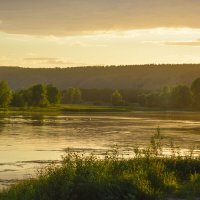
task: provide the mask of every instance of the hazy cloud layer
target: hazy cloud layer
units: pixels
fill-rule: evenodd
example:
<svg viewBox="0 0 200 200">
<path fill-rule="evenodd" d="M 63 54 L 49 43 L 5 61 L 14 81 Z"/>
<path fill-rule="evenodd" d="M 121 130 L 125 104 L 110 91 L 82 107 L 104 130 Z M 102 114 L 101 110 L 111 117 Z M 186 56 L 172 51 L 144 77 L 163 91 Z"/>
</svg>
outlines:
<svg viewBox="0 0 200 200">
<path fill-rule="evenodd" d="M 78 65 L 76 66 L 80 65 L 84 65 L 84 63 L 79 63 L 67 61 L 65 61 L 59 58 L 47 57 L 27 57 L 29 58 L 24 58 L 25 61 L 30 61 L 37 62 L 39 64 L 57 65 L 59 66 L 59 65 L 63 66 L 61 65 L 71 66 Z"/>
<path fill-rule="evenodd" d="M 11 33 L 35 35 L 68 35 L 81 34 L 94 31 L 125 30 L 161 27 L 185 27 L 200 28 L 200 0 L 55 0 L 36 0 L 32 1 L 28 0 L 0 0 L 0 30 L 6 32 Z"/>
<path fill-rule="evenodd" d="M 183 46 L 200 46 L 200 39 L 199 39 L 195 41 L 177 41 L 167 42 L 164 44 L 168 45 Z"/>
</svg>

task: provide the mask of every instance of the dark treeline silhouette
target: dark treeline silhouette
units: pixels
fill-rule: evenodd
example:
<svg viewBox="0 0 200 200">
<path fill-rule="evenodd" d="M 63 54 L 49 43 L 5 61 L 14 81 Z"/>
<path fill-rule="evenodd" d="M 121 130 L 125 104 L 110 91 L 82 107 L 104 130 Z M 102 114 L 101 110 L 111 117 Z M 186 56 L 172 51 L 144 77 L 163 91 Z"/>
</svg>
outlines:
<svg viewBox="0 0 200 200">
<path fill-rule="evenodd" d="M 102 105 L 106 103 L 111 103 L 116 106 L 121 106 L 119 105 L 126 106 L 133 105 L 139 107 L 145 107 L 165 109 L 176 109 L 183 110 L 195 108 L 198 108 L 198 103 L 196 103 L 200 101 L 200 92 L 193 91 L 190 87 L 183 85 L 179 85 L 174 87 L 165 87 L 161 89 L 157 90 L 119 90 L 115 91 L 110 89 L 86 89 L 82 90 L 81 89 L 84 101 L 91 102 L 97 105 Z M 200 89 L 200 85 L 196 87 Z M 194 88 L 194 81 L 192 85 Z M 200 80 L 199 78 L 195 81 Z M 199 107 L 200 110 L 200 104 Z"/>
<path fill-rule="evenodd" d="M 83 100 L 87 102 L 91 102 L 94 104 L 99 105 L 112 102 L 112 96 L 113 96 L 121 103 L 116 103 L 122 105 L 127 105 L 128 101 L 130 103 L 137 103 L 139 100 L 140 95 L 150 92 L 147 90 L 137 90 L 131 89 L 133 90 L 127 89 L 122 89 L 115 91 L 117 90 L 109 89 L 81 89 L 82 95 Z M 119 91 L 119 94 L 115 94 L 118 93 Z"/>
<path fill-rule="evenodd" d="M 52 84 L 44 85 L 46 84 L 37 84 L 24 89 L 12 91 L 6 81 L 0 81 L 0 106 L 3 107 L 13 106 L 14 107 L 46 107 L 50 105 L 67 104 L 84 104 L 103 105 L 124 106 L 158 108 L 166 110 L 172 109 L 175 110 L 187 110 L 191 109 L 196 110 L 200 110 L 200 78 L 196 78 L 190 86 L 184 85 L 179 85 L 172 87 L 167 86 L 160 89 L 154 90 L 139 90 L 121 89 L 117 90 L 109 89 L 82 89 L 74 87 L 68 88 L 64 90 L 60 90 Z"/>
<path fill-rule="evenodd" d="M 85 67 L 63 68 L 31 68 L 9 67 L 0 67 L 0 80 L 6 80 L 12 89 L 20 89 L 29 86 L 37 84 L 43 83 L 47 85 L 52 84 L 62 90 L 72 87 L 78 88 L 91 89 L 95 88 L 98 89 L 126 89 L 133 90 L 142 89 L 153 90 L 161 88 L 165 86 L 186 85 L 190 85 L 194 79 L 200 77 L 200 64 L 184 64 L 182 65 L 144 65 L 122 66 L 93 67 Z"/>
<path fill-rule="evenodd" d="M 56 104 L 60 104 L 61 98 L 61 93 L 59 90 L 59 89 L 52 85 L 46 85 L 48 86 L 41 84 L 37 84 L 25 89 L 14 91 L 10 102 L 10 105 L 16 107 L 23 107 L 27 106 L 40 107 L 45 107 L 51 104 L 55 105 Z M 1 96 L 1 92 L 0 90 L 0 94 Z"/>
</svg>

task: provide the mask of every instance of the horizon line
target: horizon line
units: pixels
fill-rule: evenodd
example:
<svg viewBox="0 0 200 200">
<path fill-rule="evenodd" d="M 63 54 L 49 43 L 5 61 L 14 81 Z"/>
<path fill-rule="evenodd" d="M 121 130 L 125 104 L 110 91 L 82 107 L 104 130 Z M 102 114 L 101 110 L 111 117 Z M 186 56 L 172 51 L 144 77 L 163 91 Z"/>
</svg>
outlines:
<svg viewBox="0 0 200 200">
<path fill-rule="evenodd" d="M 200 65 L 200 63 L 151 63 L 147 64 L 131 64 L 125 65 L 127 64 L 122 65 L 118 64 L 120 65 L 88 65 L 78 66 L 74 66 L 58 67 L 60 66 L 54 67 L 35 67 L 19 66 L 10 65 L 12 66 L 5 65 L 7 66 L 0 65 L 0 68 L 14 68 L 31 69 L 60 69 L 83 68 L 101 68 L 118 67 L 129 67 L 134 66 L 132 67 L 137 66 L 175 66 L 192 65 Z"/>
</svg>

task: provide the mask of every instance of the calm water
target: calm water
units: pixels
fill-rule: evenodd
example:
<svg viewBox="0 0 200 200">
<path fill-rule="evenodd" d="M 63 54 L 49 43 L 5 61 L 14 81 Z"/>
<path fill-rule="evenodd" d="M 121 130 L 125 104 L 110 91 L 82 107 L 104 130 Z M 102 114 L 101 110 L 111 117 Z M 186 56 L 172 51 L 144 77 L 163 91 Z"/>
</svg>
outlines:
<svg viewBox="0 0 200 200">
<path fill-rule="evenodd" d="M 200 114 L 196 113 L 188 113 L 184 112 L 176 113 L 165 112 L 167 113 L 151 112 L 146 113 L 138 112 L 137 113 L 100 115 L 74 115 L 56 116 L 28 115 L 24 116 L 4 115 L 0 115 L 0 187 L 6 186 L 14 182 L 18 179 L 32 177 L 37 168 L 53 160 L 55 161 L 60 160 L 66 149 L 77 152 L 94 153 L 100 155 L 104 153 L 116 145 L 125 153 L 131 147 L 137 145 L 145 145 L 149 142 L 149 138 L 155 133 L 155 129 L 160 126 L 162 134 L 174 140 L 183 149 L 187 149 L 188 147 L 200 145 Z"/>
</svg>

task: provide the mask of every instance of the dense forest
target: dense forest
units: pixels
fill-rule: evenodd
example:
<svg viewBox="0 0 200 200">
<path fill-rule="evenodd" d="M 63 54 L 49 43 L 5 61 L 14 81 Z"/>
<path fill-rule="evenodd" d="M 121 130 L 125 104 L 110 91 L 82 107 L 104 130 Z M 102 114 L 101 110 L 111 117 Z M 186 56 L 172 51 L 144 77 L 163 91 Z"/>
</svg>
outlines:
<svg viewBox="0 0 200 200">
<path fill-rule="evenodd" d="M 141 65 L 125 66 L 85 67 L 63 68 L 31 68 L 9 67 L 0 67 L 0 80 L 4 80 L 8 82 L 9 86 L 13 89 L 20 89 L 25 88 L 32 85 L 41 83 L 46 84 L 52 84 L 62 90 L 68 88 L 72 87 L 76 87 L 86 89 L 117 89 L 138 90 L 136 89 L 153 90 L 162 88 L 165 86 L 190 85 L 194 79 L 200 77 L 200 64 L 185 64 L 183 65 Z"/>
<path fill-rule="evenodd" d="M 29 87 L 18 90 L 12 90 L 6 81 L 0 81 L 0 107 L 6 107 L 10 106 L 17 107 L 46 107 L 50 105 L 69 104 L 85 104 L 102 105 L 125 106 L 148 107 L 153 108 L 157 108 L 167 110 L 171 109 L 176 110 L 200 110 L 200 78 L 194 80 L 190 86 L 184 85 L 179 85 L 172 87 L 166 86 L 160 89 L 154 90 L 134 90 L 122 89 L 118 90 L 108 89 L 88 89 L 78 88 L 72 87 L 61 90 L 55 86 L 51 84 L 46 85 L 44 84 L 39 84 L 33 85 Z"/>
</svg>

